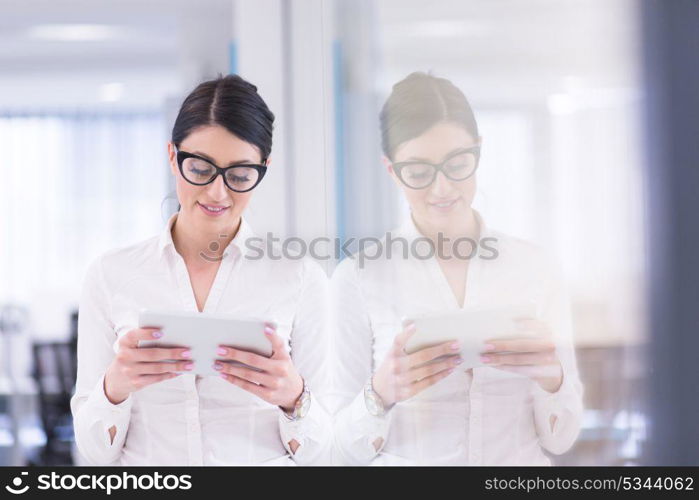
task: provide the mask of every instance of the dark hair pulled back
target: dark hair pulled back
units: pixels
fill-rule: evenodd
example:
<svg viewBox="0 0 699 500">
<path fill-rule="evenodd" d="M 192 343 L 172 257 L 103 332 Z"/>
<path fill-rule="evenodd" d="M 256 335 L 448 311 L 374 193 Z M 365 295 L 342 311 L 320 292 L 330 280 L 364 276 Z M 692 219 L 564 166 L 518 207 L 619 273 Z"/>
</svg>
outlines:
<svg viewBox="0 0 699 500">
<path fill-rule="evenodd" d="M 383 152 L 391 160 L 400 144 L 419 136 L 438 123 L 445 121 L 460 125 L 475 138 L 479 137 L 477 124 L 471 107 L 463 93 L 447 79 L 441 78 L 422 72 L 414 72 L 393 86 L 391 94 L 383 106 L 379 117 Z"/>
</svg>

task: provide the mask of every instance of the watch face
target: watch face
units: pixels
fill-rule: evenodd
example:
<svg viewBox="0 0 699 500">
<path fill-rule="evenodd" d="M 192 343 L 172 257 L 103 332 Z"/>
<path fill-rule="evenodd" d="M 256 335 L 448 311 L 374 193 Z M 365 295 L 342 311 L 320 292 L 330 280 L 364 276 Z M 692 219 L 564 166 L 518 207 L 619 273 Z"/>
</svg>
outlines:
<svg viewBox="0 0 699 500">
<path fill-rule="evenodd" d="M 370 396 L 367 400 L 367 406 L 369 411 L 372 415 L 376 416 L 380 414 L 380 411 L 376 402 L 375 398 L 374 398 Z"/>
<path fill-rule="evenodd" d="M 297 418 L 303 418 L 308 412 L 310 405 L 311 401 L 310 394 L 307 392 L 305 390 L 296 409 Z"/>
<path fill-rule="evenodd" d="M 381 416 L 383 413 L 383 407 L 377 397 L 373 391 L 365 391 L 365 402 L 368 410 L 371 415 L 376 416 Z"/>
</svg>

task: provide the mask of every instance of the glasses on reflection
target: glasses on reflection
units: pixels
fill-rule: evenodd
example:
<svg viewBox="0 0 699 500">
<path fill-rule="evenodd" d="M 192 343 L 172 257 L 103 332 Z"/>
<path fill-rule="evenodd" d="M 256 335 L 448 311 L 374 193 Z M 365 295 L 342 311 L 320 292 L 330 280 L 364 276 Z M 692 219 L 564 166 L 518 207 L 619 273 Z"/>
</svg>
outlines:
<svg viewBox="0 0 699 500">
<path fill-rule="evenodd" d="M 265 175 L 268 166 L 261 164 L 238 164 L 223 168 L 219 167 L 209 160 L 195 154 L 183 151 L 175 147 L 177 161 L 180 172 L 184 179 L 191 184 L 201 186 L 209 184 L 215 180 L 218 175 L 222 175 L 226 186 L 233 191 L 241 193 L 254 189 L 261 181 Z"/>
<path fill-rule="evenodd" d="M 480 145 L 459 149 L 449 154 L 442 162 L 435 164 L 420 160 L 393 163 L 393 170 L 404 185 L 413 189 L 423 189 L 431 185 L 435 180 L 438 172 L 442 172 L 447 178 L 453 181 L 464 181 L 474 174 L 478 165 L 480 154 Z"/>
</svg>

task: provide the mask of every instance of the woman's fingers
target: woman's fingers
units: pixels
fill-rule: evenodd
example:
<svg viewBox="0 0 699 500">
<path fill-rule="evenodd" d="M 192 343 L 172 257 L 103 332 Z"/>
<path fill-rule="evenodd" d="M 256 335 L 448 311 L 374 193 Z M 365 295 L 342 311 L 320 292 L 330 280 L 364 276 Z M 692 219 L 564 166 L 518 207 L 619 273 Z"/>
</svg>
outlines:
<svg viewBox="0 0 699 500">
<path fill-rule="evenodd" d="M 482 356 L 481 359 L 486 365 L 545 365 L 554 363 L 557 359 L 555 351 L 544 351 L 540 352 L 506 353 L 488 353 Z"/>
<path fill-rule="evenodd" d="M 165 360 L 187 360 L 191 355 L 189 348 L 185 346 L 171 347 L 152 347 L 148 346 L 140 347 L 138 345 L 140 341 L 147 340 L 157 340 L 162 338 L 162 332 L 156 328 L 138 328 L 130 331 L 121 337 L 119 341 L 120 351 L 125 358 L 135 362 L 153 362 Z"/>
<path fill-rule="evenodd" d="M 404 384 L 409 384 L 418 381 L 445 370 L 458 366 L 463 360 L 457 356 L 451 356 L 450 358 L 418 367 L 410 370 L 400 376 L 400 382 Z"/>
<path fill-rule="evenodd" d="M 214 366 L 216 370 L 217 370 L 224 374 L 229 374 L 256 384 L 258 385 L 262 385 L 271 389 L 276 389 L 278 384 L 278 378 L 264 372 L 260 372 L 249 368 L 229 363 L 217 361 Z"/>
<path fill-rule="evenodd" d="M 450 341 L 432 347 L 421 349 L 421 350 L 407 356 L 407 365 L 410 367 L 415 367 L 425 363 L 441 356 L 457 354 L 460 349 L 460 343 L 457 341 Z"/>
<path fill-rule="evenodd" d="M 403 330 L 394 338 L 393 347 L 393 354 L 397 356 L 401 356 L 405 355 L 405 347 L 410 337 L 415 334 L 416 328 L 413 322 L 408 322 L 403 325 Z"/>
<path fill-rule="evenodd" d="M 138 328 L 131 330 L 122 336 L 119 340 L 120 347 L 134 348 L 138 348 L 138 342 L 142 340 L 156 340 L 162 338 L 162 333 L 158 328 L 152 327 L 154 328 Z"/>
<path fill-rule="evenodd" d="M 227 373 L 221 373 L 222 377 L 229 382 L 261 398 L 262 399 L 267 400 L 271 398 L 271 390 L 261 385 L 256 384 Z"/>
<path fill-rule="evenodd" d="M 269 341 L 272 347 L 273 352 L 271 358 L 274 359 L 285 360 L 290 359 L 289 353 L 287 351 L 284 344 L 284 340 L 276 333 L 276 329 L 272 328 L 268 323 L 264 331 L 265 335 Z"/>
<path fill-rule="evenodd" d="M 543 338 L 533 338 L 529 339 L 490 339 L 485 342 L 493 347 L 484 349 L 483 353 L 487 355 L 491 353 L 512 351 L 521 352 L 530 352 L 551 351 L 555 349 L 555 344 L 551 339 Z"/>
<path fill-rule="evenodd" d="M 404 399 L 411 397 L 418 393 L 435 384 L 445 378 L 453 372 L 454 368 L 453 367 L 441 371 L 420 380 L 406 387 L 403 392 L 405 396 L 405 390 L 407 390 L 407 395 Z"/>
<path fill-rule="evenodd" d="M 152 362 L 138 363 L 134 365 L 136 371 L 141 375 L 148 374 L 159 374 L 171 372 L 176 372 L 191 371 L 193 367 L 193 363 L 188 361 L 186 362 Z"/>
<path fill-rule="evenodd" d="M 239 350 L 229 346 L 220 345 L 218 349 L 217 354 L 220 359 L 236 361 L 268 372 L 273 372 L 275 367 L 276 361 L 269 358 L 246 351 Z"/>
<path fill-rule="evenodd" d="M 415 324 L 406 321 L 402 332 L 395 337 L 392 348 L 375 374 L 373 380 L 374 389 L 384 402 L 390 404 L 408 399 L 422 390 L 437 382 L 451 373 L 458 362 L 457 355 L 460 349 L 460 344 L 455 341 L 448 342 L 420 350 L 409 355 L 405 351 L 405 347 L 408 341 L 415 332 Z M 440 359 L 432 363 L 429 362 L 446 355 L 447 359 Z"/>
<path fill-rule="evenodd" d="M 143 348 L 134 349 L 133 357 L 134 361 L 147 362 L 153 362 L 165 360 L 185 360 L 190 359 L 191 353 L 187 347 L 169 348 L 147 347 L 141 347 Z"/>
</svg>

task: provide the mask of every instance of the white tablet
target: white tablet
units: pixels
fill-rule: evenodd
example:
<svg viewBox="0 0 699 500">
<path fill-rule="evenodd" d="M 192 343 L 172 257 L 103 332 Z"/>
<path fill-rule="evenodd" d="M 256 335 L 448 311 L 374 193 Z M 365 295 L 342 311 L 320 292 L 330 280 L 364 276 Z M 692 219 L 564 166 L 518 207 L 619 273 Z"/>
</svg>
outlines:
<svg viewBox="0 0 699 500">
<path fill-rule="evenodd" d="M 488 365 L 480 362 L 480 357 L 487 339 L 504 338 L 524 338 L 528 336 L 516 328 L 515 319 L 523 317 L 535 317 L 536 311 L 534 305 L 514 305 L 512 306 L 482 307 L 468 307 L 458 311 L 452 311 L 419 315 L 409 318 L 416 325 L 416 333 L 407 341 L 405 351 L 410 354 L 424 348 L 455 340 L 461 342 L 461 350 L 460 354 L 463 360 L 461 366 L 465 369 Z"/>
<path fill-rule="evenodd" d="M 229 345 L 239 349 L 269 357 L 273 354 L 271 344 L 264 334 L 264 320 L 238 318 L 233 315 L 157 310 L 142 310 L 139 315 L 139 327 L 158 327 L 164 334 L 161 339 L 139 341 L 139 347 L 146 346 L 171 347 L 182 346 L 190 347 L 195 369 L 182 373 L 192 373 L 200 375 L 219 375 L 213 367 L 215 360 L 219 358 L 217 351 L 219 344 Z"/>
</svg>

